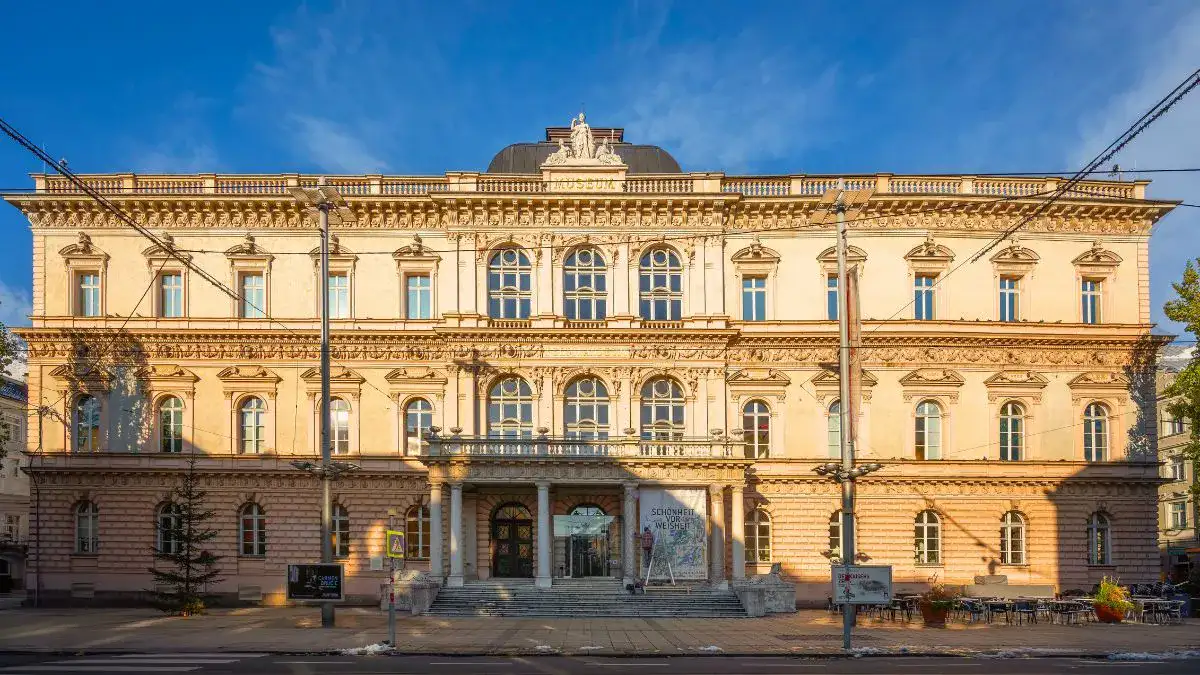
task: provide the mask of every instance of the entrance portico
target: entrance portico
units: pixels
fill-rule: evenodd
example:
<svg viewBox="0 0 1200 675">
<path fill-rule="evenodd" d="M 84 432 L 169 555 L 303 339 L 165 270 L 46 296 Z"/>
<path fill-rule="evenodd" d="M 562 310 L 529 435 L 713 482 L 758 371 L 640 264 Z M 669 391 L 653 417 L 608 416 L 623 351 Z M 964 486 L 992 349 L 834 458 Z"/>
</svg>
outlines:
<svg viewBox="0 0 1200 675">
<path fill-rule="evenodd" d="M 450 444 L 461 451 L 464 438 L 432 438 L 426 458 L 431 480 L 431 574 L 442 578 L 440 552 L 447 549 L 450 569 L 444 576 L 446 586 L 461 586 L 468 579 L 503 577 L 531 577 L 537 587 L 548 588 L 556 577 L 610 577 L 628 584 L 646 576 L 648 559 L 641 555 L 639 531 L 650 514 L 641 503 L 645 494 L 674 500 L 680 495 L 700 495 L 689 508 L 656 508 L 660 522 L 651 523 L 663 545 L 654 549 L 659 563 L 652 571 L 653 579 L 668 574 L 681 580 L 702 580 L 722 587 L 727 586 L 725 556 L 728 535 L 733 534 L 733 579 L 743 578 L 744 557 L 739 522 L 746 460 L 727 456 L 724 442 L 704 441 L 705 456 L 667 454 L 666 443 L 646 442 L 648 453 L 625 458 L 611 454 L 558 456 L 544 452 L 551 444 L 540 439 L 514 443 L 510 438 L 496 444 L 497 453 L 482 452 L 488 445 L 480 442 L 470 453 L 448 452 Z M 440 515 L 445 484 L 449 487 L 448 541 L 443 541 Z M 726 521 L 725 492 L 728 487 L 735 502 Z M 699 538 L 677 530 L 699 529 Z M 680 556 L 675 566 L 668 566 L 669 556 Z"/>
</svg>

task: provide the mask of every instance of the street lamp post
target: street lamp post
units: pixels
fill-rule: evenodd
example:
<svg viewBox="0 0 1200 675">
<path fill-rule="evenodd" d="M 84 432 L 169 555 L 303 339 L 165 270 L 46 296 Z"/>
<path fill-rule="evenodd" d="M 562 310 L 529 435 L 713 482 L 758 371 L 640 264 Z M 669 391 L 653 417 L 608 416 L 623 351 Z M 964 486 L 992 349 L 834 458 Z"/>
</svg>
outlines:
<svg viewBox="0 0 1200 675">
<path fill-rule="evenodd" d="M 847 464 L 845 455 L 842 462 L 831 462 L 814 467 L 814 472 L 840 484 L 842 493 L 843 515 L 841 533 L 842 565 L 853 565 L 856 559 L 854 535 L 854 484 L 857 479 L 882 468 L 880 463 L 871 463 L 854 466 L 852 454 Z M 843 617 L 843 647 L 847 650 L 851 648 L 851 632 L 854 621 L 854 605 L 846 604 L 842 607 Z"/>
<path fill-rule="evenodd" d="M 323 177 L 316 188 L 293 187 L 289 191 L 294 199 L 303 207 L 316 210 L 319 218 L 320 248 L 320 279 L 318 292 L 320 300 L 320 389 L 319 422 L 321 464 L 317 472 L 322 484 L 321 519 L 320 533 L 321 543 L 321 562 L 327 564 L 334 563 L 332 520 L 332 482 L 336 473 L 333 466 L 330 432 L 330 338 L 329 315 L 329 223 L 331 211 L 335 211 L 339 220 L 346 221 L 352 218 L 340 194 L 332 187 L 325 186 Z M 333 627 L 335 620 L 335 610 L 332 602 L 321 602 L 321 627 Z"/>
</svg>

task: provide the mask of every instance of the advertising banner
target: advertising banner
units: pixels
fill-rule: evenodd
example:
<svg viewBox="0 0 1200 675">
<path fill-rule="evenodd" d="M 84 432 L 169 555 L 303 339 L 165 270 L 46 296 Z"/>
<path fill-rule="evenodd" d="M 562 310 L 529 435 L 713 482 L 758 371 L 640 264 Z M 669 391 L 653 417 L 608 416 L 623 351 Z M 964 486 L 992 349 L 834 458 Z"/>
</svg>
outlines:
<svg viewBox="0 0 1200 675">
<path fill-rule="evenodd" d="M 653 537 L 651 557 L 643 555 L 642 569 L 639 576 L 645 577 L 647 561 L 653 559 L 650 580 L 687 580 L 706 579 L 708 575 L 707 564 L 706 507 L 707 491 L 702 489 L 640 489 L 639 493 L 640 509 L 640 536 L 648 530 Z"/>
<path fill-rule="evenodd" d="M 286 594 L 287 600 L 332 601 L 344 600 L 343 591 L 344 568 L 342 564 L 288 564 Z"/>
<path fill-rule="evenodd" d="M 833 598 L 834 604 L 888 604 L 892 598 L 892 566 L 865 566 L 832 566 Z"/>
</svg>

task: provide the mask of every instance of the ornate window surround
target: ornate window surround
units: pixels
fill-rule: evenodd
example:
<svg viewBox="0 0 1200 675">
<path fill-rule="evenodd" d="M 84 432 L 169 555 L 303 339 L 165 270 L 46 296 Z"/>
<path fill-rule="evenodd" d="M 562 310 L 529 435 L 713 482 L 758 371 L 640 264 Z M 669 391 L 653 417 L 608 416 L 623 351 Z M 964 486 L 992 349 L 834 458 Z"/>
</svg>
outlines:
<svg viewBox="0 0 1200 675">
<path fill-rule="evenodd" d="M 78 364 L 67 363 L 54 368 L 48 375 L 59 383 L 55 388 L 61 400 L 61 408 L 59 412 L 68 423 L 63 425 L 63 451 L 73 453 L 76 429 L 75 416 L 75 406 L 80 395 L 87 394 L 93 396 L 100 404 L 100 448 L 108 449 L 109 413 L 109 396 L 112 386 L 111 375 L 99 367 L 81 371 Z"/>
<path fill-rule="evenodd" d="M 225 368 L 216 375 L 222 382 L 229 423 L 228 432 L 231 454 L 235 457 L 257 457 L 276 453 L 276 418 L 274 406 L 277 396 L 278 383 L 282 380 L 279 376 L 262 366 L 244 365 Z M 239 436 L 240 428 L 239 411 L 242 401 L 249 396 L 256 396 L 262 399 L 266 408 L 264 419 L 264 449 L 260 455 L 242 453 L 239 448 L 240 440 Z"/>
<path fill-rule="evenodd" d="M 680 321 L 686 321 L 693 316 L 693 299 L 692 286 L 695 262 L 695 245 L 676 246 L 660 238 L 631 245 L 625 272 L 627 276 L 627 287 L 629 291 L 629 313 L 639 325 L 645 322 L 640 313 L 640 291 L 641 259 L 647 253 L 656 249 L 666 250 L 676 255 L 680 262 L 680 280 L 681 288 Z M 614 262 L 613 269 L 617 268 Z"/>
<path fill-rule="evenodd" d="M 1081 297 L 1083 281 L 1089 279 L 1101 282 L 1100 305 L 1099 315 L 1102 323 L 1106 321 L 1112 304 L 1112 285 L 1117 280 L 1119 267 L 1123 260 L 1118 254 L 1103 248 L 1100 241 L 1094 241 L 1091 248 L 1072 260 L 1075 270 L 1075 289 L 1076 307 L 1075 322 L 1083 322 Z"/>
<path fill-rule="evenodd" d="M 1042 393 L 1049 381 L 1045 376 L 1033 371 L 1025 370 L 1006 370 L 994 374 L 983 382 L 988 394 L 989 434 L 988 439 L 998 439 L 1000 432 L 1000 413 L 1005 403 L 1012 402 L 1020 404 L 1024 408 L 1022 446 L 1023 454 L 1022 461 L 1041 458 L 1040 449 L 1041 434 L 1035 424 L 1041 410 L 1042 402 Z M 990 459 L 993 452 L 990 448 L 984 458 Z M 993 453 L 999 458 L 999 445 Z"/>
<path fill-rule="evenodd" d="M 161 319 L 167 319 L 186 318 L 189 314 L 190 300 L 190 278 L 188 266 L 180 262 L 178 256 L 189 262 L 193 259 L 191 254 L 176 251 L 174 256 L 170 251 L 174 250 L 174 237 L 168 233 L 164 233 L 158 237 L 165 243 L 166 247 L 155 244 L 143 250 L 142 255 L 146 258 L 147 266 L 154 278 L 154 292 L 152 302 L 152 312 L 155 317 Z M 162 289 L 161 280 L 163 275 L 174 274 L 180 275 L 183 287 L 182 317 L 164 317 L 162 305 Z"/>
<path fill-rule="evenodd" d="M 360 436 L 361 416 L 359 412 L 360 406 L 361 388 L 366 379 L 351 369 L 336 366 L 331 369 L 330 380 L 330 397 L 344 399 L 349 405 L 349 446 L 346 454 L 356 455 L 361 453 Z M 320 455 L 320 404 L 319 399 L 321 394 L 320 371 L 316 368 L 310 368 L 300 374 L 309 408 L 311 448 L 315 455 Z"/>
<path fill-rule="evenodd" d="M 771 320 L 778 316 L 776 309 L 778 295 L 777 290 L 777 279 L 781 256 L 775 249 L 764 247 L 757 237 L 753 243 L 733 254 L 731 261 L 735 274 L 734 290 L 738 299 L 734 317 L 740 320 L 744 315 L 742 285 L 746 277 L 765 277 L 766 307 L 766 315 L 763 320 Z"/>
<path fill-rule="evenodd" d="M 1071 393 L 1071 403 L 1072 418 L 1076 425 L 1073 437 L 1072 461 L 1084 461 L 1083 430 L 1083 414 L 1090 403 L 1100 403 L 1106 406 L 1109 415 L 1107 423 L 1108 441 L 1106 461 L 1118 461 L 1126 457 L 1128 449 L 1128 422 L 1122 422 L 1130 405 L 1129 396 L 1129 379 L 1121 373 L 1105 371 L 1090 371 L 1079 374 L 1068 382 Z"/>
<path fill-rule="evenodd" d="M 949 287 L 940 285 L 940 280 L 950 267 L 955 257 L 953 251 L 943 245 L 936 243 L 931 232 L 923 242 L 907 252 L 904 257 L 908 264 L 907 289 L 915 288 L 916 276 L 931 276 L 936 279 L 933 287 L 934 303 L 934 318 L 949 316 Z M 909 290 L 909 298 L 913 291 Z"/>
<path fill-rule="evenodd" d="M 259 273 L 263 275 L 264 297 L 264 305 L 261 309 L 265 315 L 270 316 L 272 299 L 271 286 L 271 269 L 274 256 L 267 252 L 258 244 L 252 234 L 247 233 L 241 243 L 226 250 L 225 254 L 230 263 L 231 277 L 231 286 L 239 297 L 230 299 L 231 307 L 231 316 L 240 320 L 245 320 L 241 313 L 242 275 L 249 273 Z"/>
<path fill-rule="evenodd" d="M 994 306 L 992 316 L 1000 318 L 1000 281 L 1003 277 L 1015 279 L 1017 283 L 1018 303 L 1017 322 L 1026 321 L 1034 318 L 1033 305 L 1033 294 L 1027 291 L 1036 272 L 1036 268 L 1040 258 L 1036 252 L 1021 245 L 1015 238 L 1009 246 L 999 251 L 990 258 L 993 265 L 993 279 L 992 288 L 997 290 L 991 294 Z"/>
<path fill-rule="evenodd" d="M 406 454 L 406 433 L 404 415 L 407 404 L 414 398 L 423 398 L 432 405 L 434 425 L 446 429 L 448 421 L 445 415 L 445 402 L 448 379 L 444 372 L 427 367 L 409 367 L 394 369 L 385 375 L 390 399 L 396 407 L 396 414 L 392 415 L 394 446 L 392 450 L 401 455 Z"/>
<path fill-rule="evenodd" d="M 840 399 L 839 384 L 839 374 L 835 368 L 824 368 L 808 381 L 814 392 L 814 398 L 820 405 L 820 409 L 815 409 L 813 447 L 821 449 L 827 448 L 828 429 L 827 425 L 829 408 L 833 401 Z M 871 404 L 873 389 L 879 380 L 869 371 L 863 370 L 861 383 L 862 402 L 856 423 L 858 443 L 859 447 L 856 453 L 860 458 L 874 455 L 870 438 L 871 414 Z"/>
<path fill-rule="evenodd" d="M 900 378 L 903 400 L 908 406 L 909 423 L 905 443 L 905 457 L 916 458 L 915 431 L 918 405 L 925 401 L 932 401 L 941 408 L 941 420 L 940 459 L 959 459 L 958 455 L 953 457 L 955 434 L 954 424 L 955 412 L 959 398 L 959 391 L 965 381 L 961 374 L 952 369 L 923 368 L 912 371 Z"/>
<path fill-rule="evenodd" d="M 348 317 L 332 320 L 347 320 L 355 318 L 355 298 L 356 292 L 355 269 L 358 256 L 342 246 L 337 235 L 330 235 L 329 250 L 329 271 L 331 275 L 347 275 Z M 320 247 L 316 247 L 308 253 L 314 265 L 314 288 L 318 289 L 318 293 L 322 292 L 328 293 L 328 288 L 322 288 L 320 281 Z M 321 296 L 318 294 L 314 296 L 313 316 L 320 317 Z"/>
<path fill-rule="evenodd" d="M 438 301 L 438 269 L 441 258 L 433 251 L 425 247 L 420 235 L 414 235 L 412 243 L 398 249 L 392 254 L 396 264 L 399 289 L 398 311 L 401 319 L 407 321 L 407 292 L 406 279 L 410 276 L 428 276 L 430 281 L 430 321 L 436 321 L 440 315 Z M 459 307 L 454 311 L 460 311 Z"/>
<path fill-rule="evenodd" d="M 171 396 L 179 398 L 183 403 L 183 440 L 182 453 L 186 454 L 192 450 L 195 442 L 193 431 L 195 404 L 195 383 L 200 379 L 193 372 L 180 366 L 171 364 L 145 366 L 137 372 L 136 377 L 143 385 L 146 398 L 151 404 L 150 424 L 154 426 L 141 443 L 141 453 L 159 453 L 161 428 L 158 415 L 159 407 L 166 397 Z"/>
<path fill-rule="evenodd" d="M 783 372 L 773 369 L 747 368 L 730 373 L 726 379 L 728 407 L 727 419 L 737 420 L 736 428 L 740 428 L 743 410 L 746 404 L 753 400 L 760 400 L 767 404 L 770 421 L 769 440 L 769 457 L 778 457 L 784 454 L 785 448 L 783 440 L 786 436 L 786 423 L 787 415 L 783 414 L 786 399 L 787 389 L 792 382 Z"/>
<path fill-rule="evenodd" d="M 79 231 L 77 242 L 61 249 L 59 253 L 64 259 L 66 275 L 68 306 L 64 316 L 79 316 L 78 310 L 80 302 L 78 278 L 81 274 L 93 272 L 98 274 L 100 282 L 100 299 L 99 316 L 81 318 L 102 319 L 107 315 L 107 267 L 110 256 L 96 247 L 87 233 Z"/>
</svg>

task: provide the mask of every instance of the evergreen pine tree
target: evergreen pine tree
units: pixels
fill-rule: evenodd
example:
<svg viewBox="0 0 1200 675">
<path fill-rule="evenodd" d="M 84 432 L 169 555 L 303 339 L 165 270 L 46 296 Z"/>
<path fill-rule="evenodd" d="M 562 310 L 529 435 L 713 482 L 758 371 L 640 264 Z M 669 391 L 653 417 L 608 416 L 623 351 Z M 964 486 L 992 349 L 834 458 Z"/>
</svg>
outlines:
<svg viewBox="0 0 1200 675">
<path fill-rule="evenodd" d="M 160 519 L 158 525 L 163 545 L 160 550 L 157 540 L 154 547 L 155 566 L 148 568 L 154 577 L 156 603 L 164 611 L 186 616 L 204 612 L 208 584 L 219 583 L 221 571 L 215 567 L 220 558 L 206 549 L 203 545 L 217 536 L 218 532 L 206 525 L 216 514 L 205 506 L 206 491 L 201 488 L 196 469 L 197 459 L 193 451 L 187 461 L 187 470 L 180 484 L 172 492 L 172 502 L 164 508 L 174 508 L 175 518 Z"/>
</svg>

